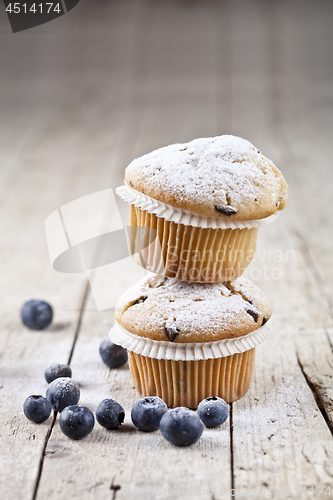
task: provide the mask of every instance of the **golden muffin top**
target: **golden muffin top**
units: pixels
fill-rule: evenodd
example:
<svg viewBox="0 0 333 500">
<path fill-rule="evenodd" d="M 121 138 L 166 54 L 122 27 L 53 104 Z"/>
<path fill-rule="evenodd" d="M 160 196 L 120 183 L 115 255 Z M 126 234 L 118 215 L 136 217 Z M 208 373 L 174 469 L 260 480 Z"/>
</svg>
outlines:
<svg viewBox="0 0 333 500">
<path fill-rule="evenodd" d="M 132 334 L 160 341 L 169 341 L 177 343 L 190 342 L 208 342 L 218 340 L 236 338 L 251 333 L 267 322 L 272 313 L 270 303 L 262 291 L 250 281 L 243 277 L 224 283 L 207 284 L 186 282 L 154 275 L 150 273 L 135 285 L 129 288 L 118 301 L 115 313 L 115 319 L 120 325 Z"/>
<path fill-rule="evenodd" d="M 255 147 L 249 141 L 230 135 L 223 135 L 217 137 L 196 139 L 188 143 L 171 145 L 154 151 L 132 161 L 125 171 L 125 183 L 136 190 L 164 203 L 187 210 L 199 215 L 245 221 L 265 218 L 286 207 L 288 196 L 288 185 L 278 168 Z"/>
</svg>

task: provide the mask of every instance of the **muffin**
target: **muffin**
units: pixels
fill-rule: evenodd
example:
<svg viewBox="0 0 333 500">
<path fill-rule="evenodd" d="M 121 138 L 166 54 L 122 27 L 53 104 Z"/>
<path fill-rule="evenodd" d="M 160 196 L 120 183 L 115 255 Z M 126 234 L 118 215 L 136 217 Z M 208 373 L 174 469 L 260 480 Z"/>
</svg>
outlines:
<svg viewBox="0 0 333 500">
<path fill-rule="evenodd" d="M 131 228 L 129 240 L 131 253 L 136 262 L 154 273 L 185 281 L 206 282 L 229 281 L 240 276 L 251 261 L 255 253 L 258 229 L 262 225 L 270 223 L 287 204 L 288 187 L 281 173 L 274 164 L 249 142 L 241 138 L 228 135 L 218 137 L 197 139 L 185 144 L 176 144 L 159 149 L 134 160 L 125 170 L 125 185 L 117 188 L 117 194 L 130 203 L 129 224 Z"/>
<path fill-rule="evenodd" d="M 170 278 L 154 275 L 150 273 L 123 294 L 116 306 L 114 326 L 109 334 L 112 342 L 127 348 L 131 374 L 136 388 L 141 396 L 160 396 L 169 407 L 184 406 L 195 409 L 201 400 L 210 396 L 222 397 L 227 402 L 235 401 L 244 395 L 249 387 L 254 366 L 255 354 L 255 347 L 268 337 L 268 331 L 265 325 L 271 315 L 271 308 L 268 300 L 261 290 L 248 280 L 242 277 L 229 282 L 208 284 L 185 282 Z"/>
</svg>

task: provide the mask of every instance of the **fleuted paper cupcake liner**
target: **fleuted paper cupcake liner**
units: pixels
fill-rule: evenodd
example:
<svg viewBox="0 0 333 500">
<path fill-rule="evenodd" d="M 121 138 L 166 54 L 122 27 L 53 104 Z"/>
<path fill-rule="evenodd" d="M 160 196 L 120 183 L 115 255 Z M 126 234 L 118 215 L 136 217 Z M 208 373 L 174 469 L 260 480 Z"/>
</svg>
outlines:
<svg viewBox="0 0 333 500">
<path fill-rule="evenodd" d="M 196 409 L 201 400 L 211 396 L 221 397 L 228 403 L 238 400 L 246 393 L 249 388 L 255 363 L 255 349 L 251 349 L 245 352 L 215 359 L 188 361 L 178 361 L 152 358 L 129 352 L 129 365 L 133 381 L 137 390 L 141 396 L 157 396 L 163 399 L 169 407 L 185 406 L 189 408 Z"/>
<path fill-rule="evenodd" d="M 187 210 L 169 205 L 135 190 L 126 184 L 116 189 L 116 193 L 125 201 L 141 209 L 164 219 L 177 223 L 195 227 L 219 229 L 239 229 L 259 227 L 269 224 L 275 220 L 279 214 L 278 212 L 266 218 L 257 220 L 247 221 L 226 220 L 224 219 L 197 215 Z"/>
<path fill-rule="evenodd" d="M 238 353 L 243 353 L 260 345 L 270 334 L 269 328 L 265 325 L 247 335 L 232 339 L 225 339 L 216 341 L 200 343 L 177 343 L 166 341 L 158 341 L 132 334 L 116 321 L 109 334 L 110 338 L 112 342 L 123 347 L 132 352 L 149 358 L 178 361 L 179 360 L 188 361 L 214 359 L 230 356 Z"/>
<path fill-rule="evenodd" d="M 256 247 L 258 228 L 230 229 L 219 229 L 195 227 L 168 221 L 131 204 L 129 221 L 130 227 L 129 238 L 131 255 L 137 264 L 155 273 L 184 281 L 201 282 L 216 282 L 229 281 L 236 278 L 242 274 L 253 258 Z"/>
</svg>

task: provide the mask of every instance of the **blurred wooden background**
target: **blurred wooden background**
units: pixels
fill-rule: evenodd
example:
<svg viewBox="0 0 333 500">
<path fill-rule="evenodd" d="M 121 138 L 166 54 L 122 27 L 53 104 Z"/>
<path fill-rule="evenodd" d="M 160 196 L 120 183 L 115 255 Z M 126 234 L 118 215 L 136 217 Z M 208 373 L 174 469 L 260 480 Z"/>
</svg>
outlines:
<svg viewBox="0 0 333 500">
<path fill-rule="evenodd" d="M 333 189 L 332 143 L 333 139 L 333 3 L 329 0 L 212 0 L 198 1 L 154 0 L 81 1 L 70 13 L 46 25 L 12 35 L 4 7 L 0 4 L 0 304 L 0 426 L 1 454 L 0 499 L 111 499 L 136 498 L 143 492 L 151 498 L 173 497 L 184 487 L 195 500 L 214 490 L 213 498 L 250 498 L 272 497 L 305 498 L 333 493 L 333 355 L 332 262 L 333 222 L 331 204 Z M 260 231 L 258 254 L 247 273 L 269 296 L 274 306 L 271 338 L 257 350 L 256 372 L 248 395 L 231 406 L 231 418 L 221 429 L 207 430 L 199 442 L 186 449 L 174 448 L 157 433 L 143 434 L 131 426 L 130 409 L 137 397 L 127 366 L 111 372 L 99 359 L 98 346 L 113 322 L 112 310 L 97 312 L 86 276 L 55 273 L 50 263 L 44 233 L 44 221 L 51 212 L 77 198 L 122 183 L 124 167 L 134 158 L 162 145 L 226 133 L 248 138 L 281 169 L 290 186 L 290 205 L 274 224 Z M 45 392 L 44 369 L 53 361 L 72 363 L 73 377 L 81 385 L 82 403 L 94 410 L 102 398 L 115 397 L 127 410 L 126 424 L 118 431 L 110 432 L 98 426 L 83 442 L 72 442 L 63 436 L 54 417 L 37 426 L 25 419 L 21 407 L 27 395 Z M 21 303 L 36 297 L 50 301 L 56 312 L 53 326 L 45 332 L 27 331 L 19 321 Z M 126 277 L 117 272 L 104 291 L 115 290 Z M 127 206 L 118 202 L 125 224 Z"/>
</svg>

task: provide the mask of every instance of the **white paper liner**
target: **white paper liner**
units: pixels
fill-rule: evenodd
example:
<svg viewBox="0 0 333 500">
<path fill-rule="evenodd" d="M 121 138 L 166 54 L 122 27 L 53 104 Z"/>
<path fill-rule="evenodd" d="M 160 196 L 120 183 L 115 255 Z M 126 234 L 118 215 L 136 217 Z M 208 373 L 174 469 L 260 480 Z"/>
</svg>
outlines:
<svg viewBox="0 0 333 500">
<path fill-rule="evenodd" d="M 148 357 L 157 359 L 180 360 L 190 361 L 195 360 L 215 359 L 241 353 L 256 347 L 266 340 L 270 334 L 270 329 L 265 325 L 247 335 L 233 339 L 227 339 L 209 342 L 199 343 L 174 343 L 166 341 L 158 341 L 138 336 L 131 333 L 121 326 L 117 321 L 110 331 L 109 335 L 112 342 L 123 347 L 132 352 Z"/>
<path fill-rule="evenodd" d="M 116 193 L 125 201 L 141 209 L 164 219 L 181 224 L 195 227 L 221 229 L 239 229 L 259 227 L 269 224 L 279 216 L 279 211 L 267 218 L 249 221 L 245 221 L 227 220 L 216 217 L 209 217 L 195 214 L 187 210 L 164 203 L 135 190 L 126 184 L 115 189 Z"/>
</svg>

